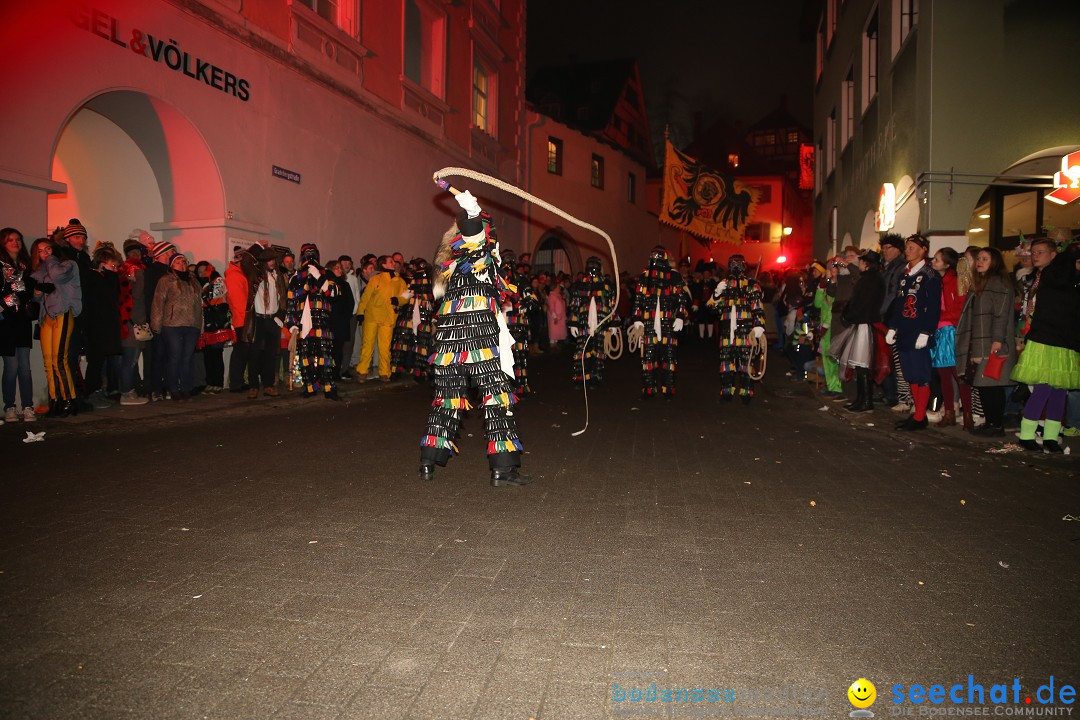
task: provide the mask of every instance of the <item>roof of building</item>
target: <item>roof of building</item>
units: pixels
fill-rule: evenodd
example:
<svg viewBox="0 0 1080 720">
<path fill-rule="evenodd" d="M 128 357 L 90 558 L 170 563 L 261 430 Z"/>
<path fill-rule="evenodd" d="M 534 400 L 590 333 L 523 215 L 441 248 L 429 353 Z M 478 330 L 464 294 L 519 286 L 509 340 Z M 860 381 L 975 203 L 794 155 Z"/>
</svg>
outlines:
<svg viewBox="0 0 1080 720">
<path fill-rule="evenodd" d="M 546 67 L 537 70 L 526 85 L 526 99 L 542 112 L 571 127 L 589 132 L 602 132 L 610 122 L 617 103 L 631 77 L 636 63 L 629 59 L 583 63 L 573 62 L 567 65 Z M 560 111 L 557 116 L 552 110 L 555 105 Z"/>
</svg>

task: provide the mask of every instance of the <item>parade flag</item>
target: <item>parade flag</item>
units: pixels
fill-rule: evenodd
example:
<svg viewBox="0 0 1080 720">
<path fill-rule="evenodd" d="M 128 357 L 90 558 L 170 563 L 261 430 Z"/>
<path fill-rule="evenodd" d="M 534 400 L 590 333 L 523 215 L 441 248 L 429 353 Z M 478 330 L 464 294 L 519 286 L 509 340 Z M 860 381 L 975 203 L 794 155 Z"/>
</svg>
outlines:
<svg viewBox="0 0 1080 720">
<path fill-rule="evenodd" d="M 662 222 L 690 233 L 701 239 L 736 244 L 742 242 L 744 228 L 748 219 L 753 215 L 758 198 L 757 191 L 728 175 L 724 175 L 707 167 L 676 149 L 667 139 L 664 171 L 663 200 L 660 216 Z"/>
<path fill-rule="evenodd" d="M 799 190 L 811 190 L 814 188 L 815 166 L 814 167 L 815 159 L 814 146 L 809 144 L 802 144 L 800 147 L 800 163 L 799 186 Z"/>
</svg>

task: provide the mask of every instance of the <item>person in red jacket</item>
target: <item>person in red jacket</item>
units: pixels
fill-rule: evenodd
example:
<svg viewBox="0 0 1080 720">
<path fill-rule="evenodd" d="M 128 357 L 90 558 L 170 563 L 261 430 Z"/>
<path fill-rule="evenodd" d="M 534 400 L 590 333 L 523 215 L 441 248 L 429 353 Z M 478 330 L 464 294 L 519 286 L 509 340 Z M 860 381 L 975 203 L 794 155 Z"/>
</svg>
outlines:
<svg viewBox="0 0 1080 720">
<path fill-rule="evenodd" d="M 241 250 L 227 268 L 225 273 L 226 301 L 229 307 L 235 340 L 229 366 L 229 392 L 240 392 L 248 389 L 248 384 L 243 380 L 253 351 L 255 326 L 254 293 L 258 280 L 257 259 L 263 248 L 257 243 L 245 250 Z"/>
<path fill-rule="evenodd" d="M 955 405 L 956 401 L 955 384 L 957 380 L 955 349 L 956 328 L 963 308 L 966 296 L 959 293 L 957 267 L 959 255 L 954 249 L 947 247 L 941 249 L 932 257 L 932 267 L 941 277 L 942 282 L 941 303 L 941 310 L 935 337 L 935 343 L 931 350 L 931 361 L 940 382 L 944 414 L 938 423 L 939 427 L 956 426 Z"/>
</svg>

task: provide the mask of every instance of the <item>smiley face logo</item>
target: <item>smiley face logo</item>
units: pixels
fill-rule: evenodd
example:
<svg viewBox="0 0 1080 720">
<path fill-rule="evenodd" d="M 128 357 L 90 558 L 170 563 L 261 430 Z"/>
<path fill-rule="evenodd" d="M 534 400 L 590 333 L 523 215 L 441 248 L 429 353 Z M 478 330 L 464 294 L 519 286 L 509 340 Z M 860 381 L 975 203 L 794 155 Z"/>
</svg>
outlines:
<svg viewBox="0 0 1080 720">
<path fill-rule="evenodd" d="M 867 708 L 875 702 L 876 698 L 876 688 L 872 683 L 864 678 L 861 678 L 850 685 L 847 693 L 849 700 L 854 707 L 861 709 Z"/>
</svg>

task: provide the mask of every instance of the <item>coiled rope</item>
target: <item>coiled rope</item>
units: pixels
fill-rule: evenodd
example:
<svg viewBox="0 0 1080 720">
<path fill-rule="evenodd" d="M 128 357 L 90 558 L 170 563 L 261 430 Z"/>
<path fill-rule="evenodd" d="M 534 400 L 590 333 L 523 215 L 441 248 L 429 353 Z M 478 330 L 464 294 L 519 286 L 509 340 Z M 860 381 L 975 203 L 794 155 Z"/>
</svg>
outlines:
<svg viewBox="0 0 1080 720">
<path fill-rule="evenodd" d="M 456 167 L 445 167 L 433 173 L 433 181 L 440 187 L 455 195 L 461 192 L 442 179 L 446 177 L 463 177 L 487 184 L 530 202 L 576 225 L 599 235 L 605 239 L 610 250 L 613 267 L 613 275 L 616 293 L 612 311 L 598 322 L 597 327 L 601 327 L 614 316 L 620 297 L 619 269 L 617 257 L 613 242 L 610 236 L 598 227 L 580 220 L 530 193 L 488 175 L 464 168 Z M 571 436 L 579 436 L 587 430 L 589 423 L 589 410 L 588 395 L 584 369 L 585 351 L 588 345 L 593 339 L 595 332 L 590 332 L 582 349 L 582 387 L 584 395 L 586 416 L 585 425 L 581 430 L 574 432 Z"/>
<path fill-rule="evenodd" d="M 604 353 L 607 359 L 614 361 L 619 359 L 622 355 L 624 347 L 622 329 L 617 327 L 611 327 L 604 331 Z"/>
</svg>

